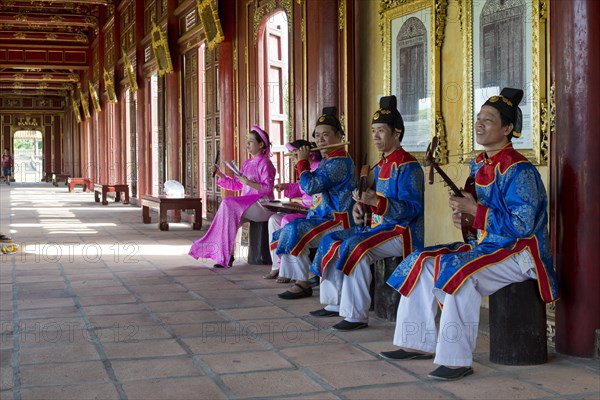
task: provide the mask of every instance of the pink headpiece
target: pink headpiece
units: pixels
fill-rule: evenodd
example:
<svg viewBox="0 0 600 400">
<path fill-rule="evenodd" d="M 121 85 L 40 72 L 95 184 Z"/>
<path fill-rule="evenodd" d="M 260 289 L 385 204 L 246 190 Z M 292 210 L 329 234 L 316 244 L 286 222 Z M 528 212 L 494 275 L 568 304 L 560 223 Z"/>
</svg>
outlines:
<svg viewBox="0 0 600 400">
<path fill-rule="evenodd" d="M 252 125 L 251 127 L 251 131 L 255 131 L 261 138 L 265 145 L 265 151 L 268 155 L 271 158 L 272 154 L 270 150 L 270 143 L 267 136 L 266 132 L 261 128 L 257 125 Z"/>
</svg>

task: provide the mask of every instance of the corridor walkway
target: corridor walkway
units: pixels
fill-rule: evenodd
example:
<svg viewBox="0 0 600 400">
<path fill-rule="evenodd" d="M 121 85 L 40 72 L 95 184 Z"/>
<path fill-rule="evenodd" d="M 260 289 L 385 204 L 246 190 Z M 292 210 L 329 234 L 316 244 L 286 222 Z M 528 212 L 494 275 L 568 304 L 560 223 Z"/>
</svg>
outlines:
<svg viewBox="0 0 600 400">
<path fill-rule="evenodd" d="M 392 349 L 393 324 L 373 317 L 367 329 L 342 334 L 329 329 L 339 318 L 314 319 L 307 312 L 318 308 L 318 290 L 312 298 L 292 301 L 280 300 L 276 295 L 286 287 L 261 277 L 270 267 L 250 265 L 238 259 L 230 270 L 213 270 L 210 260 L 200 263 L 187 256 L 190 243 L 200 235 L 187 224 L 172 224 L 168 232 L 159 231 L 156 224 L 142 225 L 140 208 L 110 202 L 106 207 L 94 202 L 92 193 L 68 193 L 65 186 L 19 183 L 0 187 L 1 231 L 9 231 L 21 248 L 17 254 L 2 256 L 0 270 L 0 399 L 244 399 L 252 398 L 317 399 L 600 399 L 599 362 L 551 354 L 549 363 L 540 366 L 512 367 L 489 363 L 487 337 L 480 336 L 474 364 L 475 374 L 458 382 L 439 382 L 426 378 L 434 367 L 431 361 L 390 362 L 378 358 L 379 351 Z"/>
</svg>

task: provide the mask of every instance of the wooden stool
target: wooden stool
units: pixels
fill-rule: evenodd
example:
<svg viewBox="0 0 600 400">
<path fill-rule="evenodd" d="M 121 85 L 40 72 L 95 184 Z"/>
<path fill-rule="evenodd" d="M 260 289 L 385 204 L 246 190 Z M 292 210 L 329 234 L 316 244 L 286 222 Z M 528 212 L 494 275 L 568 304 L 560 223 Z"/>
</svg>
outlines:
<svg viewBox="0 0 600 400">
<path fill-rule="evenodd" d="M 374 265 L 373 280 L 374 304 L 374 310 L 376 315 L 389 321 L 396 322 L 397 310 L 401 295 L 386 283 L 388 279 L 402 260 L 402 257 L 389 257 L 382 260 L 377 261 Z"/>
<path fill-rule="evenodd" d="M 489 296 L 490 334 L 490 361 L 497 364 L 510 365 L 531 365 L 547 363 L 547 357 L 546 306 L 539 296 L 538 284 L 536 280 L 528 280 L 523 282 L 510 284 Z"/>
<path fill-rule="evenodd" d="M 268 221 L 262 222 L 257 222 L 251 221 L 249 231 L 248 262 L 249 264 L 264 265 L 271 265 L 272 263 L 269 247 L 270 240 L 268 230 Z"/>
</svg>

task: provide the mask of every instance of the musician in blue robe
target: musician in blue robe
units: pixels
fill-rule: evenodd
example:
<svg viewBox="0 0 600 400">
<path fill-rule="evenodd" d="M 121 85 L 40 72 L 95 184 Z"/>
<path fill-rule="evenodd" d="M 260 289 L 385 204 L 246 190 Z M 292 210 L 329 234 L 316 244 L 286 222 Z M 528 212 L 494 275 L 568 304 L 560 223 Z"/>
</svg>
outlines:
<svg viewBox="0 0 600 400">
<path fill-rule="evenodd" d="M 317 169 L 311 171 L 309 158 L 310 150 L 308 146 L 301 147 L 297 153 L 296 172 L 300 186 L 305 193 L 312 195 L 312 204 L 305 218 L 299 218 L 286 224 L 283 228 L 274 232 L 272 238 L 271 249 L 276 249 L 276 253 L 280 258 L 280 277 L 288 278 L 296 281 L 292 287 L 278 296 L 284 299 L 296 299 L 311 296 L 312 292 L 308 279 L 310 261 L 309 250 L 318 246 L 323 235 L 331 231 L 345 229 L 354 225 L 350 215 L 354 201 L 351 193 L 356 187 L 355 165 L 343 145 L 321 150 L 322 158 Z M 313 135 L 318 148 L 341 143 L 344 134 L 339 120 L 336 115 L 337 111 L 335 107 L 323 108 L 323 115 L 318 119 Z"/>
<path fill-rule="evenodd" d="M 465 197 L 450 196 L 449 201 L 455 226 L 461 227 L 461 214 L 467 214 L 478 231 L 478 237 L 470 242 L 431 247 L 414 253 L 402 261 L 387 282 L 402 294 L 398 310 L 395 334 L 393 343 L 401 349 L 380 353 L 383 358 L 399 360 L 432 358 L 435 352 L 434 363 L 440 366 L 428 375 L 434 379 L 453 380 L 472 374 L 472 353 L 476 345 L 481 299 L 512 283 L 537 278 L 541 298 L 546 302 L 552 302 L 558 298 L 556 275 L 554 270 L 547 226 L 547 194 L 539 173 L 527 159 L 512 147 L 511 138 L 520 136 L 521 112 L 518 105 L 523 96 L 523 90 L 504 88 L 499 96 L 493 96 L 485 102 L 477 116 L 476 126 L 476 141 L 485 149 L 470 165 L 470 174 L 475 180 L 477 199 L 463 191 Z M 438 308 L 437 301 L 441 304 L 440 331 L 436 334 L 435 318 Z M 449 334 L 443 330 L 453 327 L 456 334 Z"/>
<path fill-rule="evenodd" d="M 353 211 L 355 223 L 363 225 L 366 211 L 373 214 L 371 226 L 360 226 L 328 234 L 322 241 L 311 266 L 312 272 L 322 277 L 320 289 L 320 301 L 326 306 L 309 314 L 318 317 L 341 316 L 345 319 L 332 327 L 338 330 L 352 330 L 368 327 L 368 313 L 371 302 L 369 291 L 372 275 L 369 267 L 374 261 L 394 256 L 407 256 L 414 250 L 423 247 L 424 225 L 423 213 L 424 209 L 423 200 L 424 178 L 422 168 L 415 158 L 401 147 L 404 130 L 403 120 L 397 108 L 395 95 L 380 99 L 380 109 L 375 112 L 372 121 L 372 139 L 382 158 L 374 168 L 374 190 L 354 191 L 356 203 Z"/>
</svg>

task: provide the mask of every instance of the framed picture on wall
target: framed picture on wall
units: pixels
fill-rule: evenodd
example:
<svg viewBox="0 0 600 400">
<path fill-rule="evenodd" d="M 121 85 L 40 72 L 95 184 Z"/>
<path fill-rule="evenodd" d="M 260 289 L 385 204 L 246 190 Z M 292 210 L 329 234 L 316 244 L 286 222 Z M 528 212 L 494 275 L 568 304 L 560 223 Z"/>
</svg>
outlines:
<svg viewBox="0 0 600 400">
<path fill-rule="evenodd" d="M 168 44 L 167 36 L 155 22 L 153 22 L 153 28 L 151 33 L 152 43 L 152 47 L 155 57 L 158 69 L 159 76 L 173 72 L 173 68 L 170 55 Z"/>
<path fill-rule="evenodd" d="M 89 103 L 88 105 L 87 97 L 87 93 L 84 93 L 83 90 L 80 89 L 80 95 L 81 107 L 83 111 L 83 114 L 85 118 L 90 118 Z"/>
<path fill-rule="evenodd" d="M 81 117 L 78 104 L 77 103 L 74 98 L 71 98 L 72 102 L 73 113 L 74 113 L 76 120 L 79 123 L 81 123 Z"/>
<path fill-rule="evenodd" d="M 96 112 L 101 112 L 101 107 L 99 102 L 99 98 L 97 94 L 96 90 L 94 86 L 90 81 L 88 84 L 89 88 L 90 96 L 93 106 Z"/>
<path fill-rule="evenodd" d="M 103 74 L 104 78 L 105 90 L 107 98 L 110 103 L 115 103 L 118 101 L 117 96 L 115 91 L 114 82 L 110 73 L 105 69 Z"/>
<path fill-rule="evenodd" d="M 382 2 L 380 11 L 384 52 L 384 93 L 397 96 L 398 107 L 404 121 L 405 130 L 402 146 L 410 152 L 425 152 L 433 136 L 438 136 L 440 143 L 439 154 L 444 162 L 447 155 L 447 148 L 445 130 L 440 103 L 440 49 L 442 44 L 447 4 L 445 0 L 417 0 L 398 3 Z"/>
<path fill-rule="evenodd" d="M 138 89 L 137 81 L 136 78 L 136 74 L 130 61 L 125 51 L 123 50 L 122 49 L 122 54 L 124 66 L 124 71 L 129 83 L 132 92 L 135 93 Z"/>
<path fill-rule="evenodd" d="M 217 2 L 217 0 L 196 0 L 197 8 L 205 34 L 208 48 L 212 50 L 216 45 L 224 40 L 224 36 L 220 22 L 220 19 L 218 13 L 218 4 L 212 4 Z"/>
<path fill-rule="evenodd" d="M 520 105 L 523 115 L 522 137 L 512 139 L 512 145 L 536 164 L 548 164 L 548 135 L 546 119 L 546 27 L 547 11 L 539 0 L 502 1 L 498 0 L 462 0 L 464 53 L 466 58 L 463 133 L 463 156 L 466 160 L 483 149 L 475 141 L 475 125 L 477 113 L 488 98 L 499 94 L 503 87 L 519 88 L 525 92 Z"/>
</svg>

